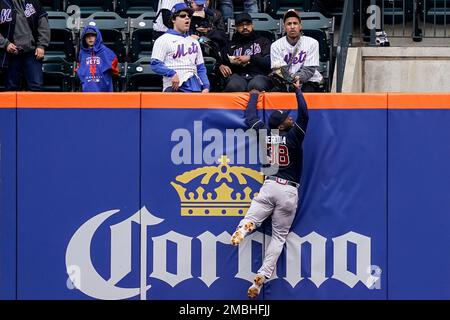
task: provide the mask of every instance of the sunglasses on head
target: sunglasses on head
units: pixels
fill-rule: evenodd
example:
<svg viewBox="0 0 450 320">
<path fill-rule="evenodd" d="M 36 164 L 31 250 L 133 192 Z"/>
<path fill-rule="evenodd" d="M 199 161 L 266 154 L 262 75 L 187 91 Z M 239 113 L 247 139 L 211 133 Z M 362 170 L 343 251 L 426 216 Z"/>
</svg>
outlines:
<svg viewBox="0 0 450 320">
<path fill-rule="evenodd" d="M 186 17 L 190 18 L 193 16 L 191 15 L 186 13 L 182 13 L 177 16 L 181 18 L 186 18 Z"/>
</svg>

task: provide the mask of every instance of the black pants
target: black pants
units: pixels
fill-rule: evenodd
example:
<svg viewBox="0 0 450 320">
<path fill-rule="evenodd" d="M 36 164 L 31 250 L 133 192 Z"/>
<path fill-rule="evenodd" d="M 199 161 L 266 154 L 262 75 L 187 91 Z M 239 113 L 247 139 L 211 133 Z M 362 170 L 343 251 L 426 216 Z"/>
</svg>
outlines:
<svg viewBox="0 0 450 320">
<path fill-rule="evenodd" d="M 302 92 L 324 92 L 319 83 L 315 82 L 309 82 L 303 83 L 301 87 Z M 287 87 L 275 87 L 270 91 L 275 92 L 293 92 L 296 90 L 293 88 L 288 89 Z"/>
<path fill-rule="evenodd" d="M 247 92 L 255 89 L 259 91 L 270 91 L 273 86 L 271 80 L 266 76 L 262 75 L 258 75 L 248 79 L 243 76 L 237 74 L 233 74 L 226 79 L 226 83 L 225 87 L 224 92 Z"/>
<path fill-rule="evenodd" d="M 16 91 L 21 90 L 21 81 L 22 75 L 26 81 L 27 89 L 31 91 L 42 91 L 43 79 L 42 60 L 37 60 L 33 51 L 28 53 L 21 53 L 17 55 L 10 55 L 10 58 L 8 68 L 5 69 L 5 89 L 8 91 Z"/>
</svg>

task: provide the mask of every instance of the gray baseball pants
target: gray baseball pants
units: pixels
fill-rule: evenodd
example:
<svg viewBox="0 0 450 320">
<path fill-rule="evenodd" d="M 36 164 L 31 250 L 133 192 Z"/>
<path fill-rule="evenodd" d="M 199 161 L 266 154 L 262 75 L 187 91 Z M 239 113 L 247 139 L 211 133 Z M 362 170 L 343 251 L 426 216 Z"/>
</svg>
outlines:
<svg viewBox="0 0 450 320">
<path fill-rule="evenodd" d="M 258 271 L 267 278 L 271 277 L 282 250 L 293 221 L 294 220 L 298 202 L 298 188 L 288 185 L 283 185 L 271 180 L 266 180 L 261 188 L 257 197 L 252 200 L 250 207 L 244 218 L 240 221 L 239 226 L 240 227 L 249 222 L 253 222 L 256 228 L 260 226 L 266 218 L 272 214 L 272 238 L 266 250 L 262 266 Z"/>
</svg>

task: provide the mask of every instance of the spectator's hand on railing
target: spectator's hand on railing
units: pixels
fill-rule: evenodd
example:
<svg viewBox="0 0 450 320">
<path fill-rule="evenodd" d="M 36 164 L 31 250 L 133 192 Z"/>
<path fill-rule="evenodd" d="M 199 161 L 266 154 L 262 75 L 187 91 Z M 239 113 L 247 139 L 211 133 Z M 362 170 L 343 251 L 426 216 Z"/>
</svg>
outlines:
<svg viewBox="0 0 450 320">
<path fill-rule="evenodd" d="M 171 79 L 172 83 L 172 87 L 175 91 L 178 90 L 180 81 L 178 75 L 179 74 L 175 74 Z"/>
<path fill-rule="evenodd" d="M 209 93 L 210 92 L 209 89 L 206 88 L 201 91 L 203 93 Z"/>
<path fill-rule="evenodd" d="M 225 78 L 231 75 L 232 73 L 232 71 L 228 66 L 224 65 L 220 65 L 219 68 L 220 71 Z"/>
</svg>

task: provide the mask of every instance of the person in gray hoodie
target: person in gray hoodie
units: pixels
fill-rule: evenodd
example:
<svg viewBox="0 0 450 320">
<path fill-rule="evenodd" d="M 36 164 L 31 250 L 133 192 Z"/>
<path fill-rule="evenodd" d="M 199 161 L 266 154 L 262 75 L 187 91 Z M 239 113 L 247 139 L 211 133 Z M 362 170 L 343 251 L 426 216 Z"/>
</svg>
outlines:
<svg viewBox="0 0 450 320">
<path fill-rule="evenodd" d="M 5 76 L 5 86 L 7 90 L 12 91 L 20 90 L 21 78 L 23 73 L 28 89 L 32 91 L 41 91 L 43 82 L 42 63 L 46 49 L 50 41 L 50 31 L 47 14 L 38 0 L 0 0 L 0 66 Z"/>
</svg>

